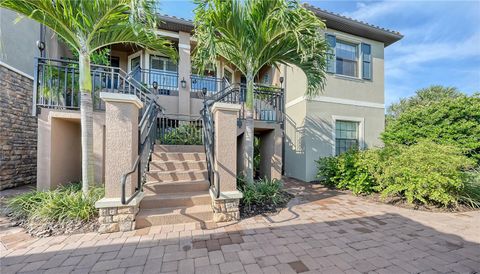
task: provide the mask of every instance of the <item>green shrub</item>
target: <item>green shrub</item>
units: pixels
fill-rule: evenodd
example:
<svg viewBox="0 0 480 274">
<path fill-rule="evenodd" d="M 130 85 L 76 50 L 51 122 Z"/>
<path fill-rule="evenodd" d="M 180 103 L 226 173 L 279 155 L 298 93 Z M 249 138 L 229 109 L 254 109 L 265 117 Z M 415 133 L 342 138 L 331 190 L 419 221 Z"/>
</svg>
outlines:
<svg viewBox="0 0 480 274">
<path fill-rule="evenodd" d="M 330 157 L 322 158 L 317 161 L 318 171 L 317 176 L 325 185 L 334 186 L 340 189 L 346 189 L 351 190 L 354 194 L 369 193 L 373 191 L 376 184 L 375 176 L 377 176 L 380 164 L 380 151 L 376 150 L 360 151 L 352 149 L 344 153 L 337 157 Z"/>
<path fill-rule="evenodd" d="M 337 176 L 340 172 L 339 171 L 338 161 L 337 157 L 336 157 L 330 156 L 332 157 L 323 157 L 316 161 L 317 163 L 318 170 L 317 175 L 317 177 L 324 185 L 334 187 L 332 186 L 336 186 L 336 180 Z"/>
<path fill-rule="evenodd" d="M 383 166 L 381 176 L 379 176 L 377 190 L 381 191 L 383 197 L 394 195 L 404 196 L 409 203 L 435 204 L 443 206 L 455 206 L 459 200 L 460 195 L 464 187 L 466 176 L 462 171 L 472 167 L 474 162 L 462 154 L 463 151 L 454 146 L 442 145 L 429 141 L 421 141 L 409 147 L 401 147 L 398 153 L 390 156 L 388 160 Z"/>
<path fill-rule="evenodd" d="M 202 139 L 202 131 L 201 127 L 197 127 L 196 125 L 190 124 L 184 124 L 184 125 L 168 130 L 163 137 L 163 144 L 176 145 L 199 145 L 203 144 Z"/>
<path fill-rule="evenodd" d="M 464 95 L 452 97 L 445 96 L 440 100 L 431 101 L 416 105 L 410 105 L 400 112 L 397 117 L 391 117 L 386 126 L 385 131 L 382 135 L 382 139 L 387 146 L 407 145 L 411 145 L 425 139 L 441 144 L 452 145 L 462 149 L 466 156 L 475 159 L 480 165 L 480 94 L 475 94 L 471 96 Z"/>
<path fill-rule="evenodd" d="M 103 187 L 91 187 L 88 197 L 83 197 L 81 189 L 81 184 L 76 183 L 69 185 L 60 187 L 52 191 L 35 191 L 16 196 L 8 201 L 8 206 L 15 217 L 38 220 L 60 222 L 74 220 L 89 221 L 98 214 L 94 203 L 104 196 L 104 191 Z"/>
<path fill-rule="evenodd" d="M 277 205 L 285 202 L 286 197 L 283 193 L 283 184 L 280 180 L 274 179 L 271 180 L 267 179 L 262 179 L 253 183 L 248 183 L 241 177 L 239 177 L 238 182 L 238 186 L 239 190 L 243 193 L 243 197 L 241 201 L 245 206 L 257 205 L 266 204 L 270 204 Z"/>
<path fill-rule="evenodd" d="M 460 193 L 459 198 L 459 202 L 467 206 L 474 208 L 480 208 L 480 169 L 475 171 L 469 172 L 466 173 L 466 179 L 463 187 Z"/>
</svg>

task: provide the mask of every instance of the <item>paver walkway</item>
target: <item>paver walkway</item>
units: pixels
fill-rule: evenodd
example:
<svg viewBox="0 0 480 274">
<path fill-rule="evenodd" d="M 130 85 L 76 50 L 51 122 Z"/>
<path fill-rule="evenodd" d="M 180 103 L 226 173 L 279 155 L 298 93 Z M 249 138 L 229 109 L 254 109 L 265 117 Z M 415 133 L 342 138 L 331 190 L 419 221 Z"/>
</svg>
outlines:
<svg viewBox="0 0 480 274">
<path fill-rule="evenodd" d="M 480 269 L 480 212 L 456 213 L 432 213 L 409 210 L 367 201 L 360 198 L 288 179 L 289 190 L 297 194 L 287 209 L 275 216 L 249 218 L 236 223 L 201 228 L 194 224 L 188 224 L 153 227 L 125 233 L 102 234 L 92 233 L 36 239 L 27 239 L 22 243 L 1 251 L 1 273 L 27 272 L 36 273 L 86 273 L 90 272 L 109 273 L 158 273 L 162 272 L 197 273 L 374 273 L 436 273 L 440 272 L 477 273 Z"/>
</svg>

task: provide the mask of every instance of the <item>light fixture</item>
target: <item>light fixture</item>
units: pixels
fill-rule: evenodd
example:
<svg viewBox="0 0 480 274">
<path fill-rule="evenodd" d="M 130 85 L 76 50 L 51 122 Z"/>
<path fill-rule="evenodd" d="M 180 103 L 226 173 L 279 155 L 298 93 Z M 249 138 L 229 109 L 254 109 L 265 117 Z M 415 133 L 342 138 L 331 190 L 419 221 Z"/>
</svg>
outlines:
<svg viewBox="0 0 480 274">
<path fill-rule="evenodd" d="M 155 80 L 152 84 L 153 87 L 156 91 L 158 87 L 158 82 L 156 81 Z"/>
<path fill-rule="evenodd" d="M 36 41 L 37 47 L 40 51 L 43 51 L 45 48 L 45 43 L 42 41 Z"/>
<path fill-rule="evenodd" d="M 202 88 L 202 93 L 204 97 L 206 96 L 207 92 L 207 88 L 205 87 Z"/>
<path fill-rule="evenodd" d="M 282 84 L 284 81 L 284 77 L 283 76 L 279 78 L 280 83 Z"/>
<path fill-rule="evenodd" d="M 182 88 L 186 88 L 186 80 L 183 78 L 181 81 L 181 86 Z"/>
</svg>

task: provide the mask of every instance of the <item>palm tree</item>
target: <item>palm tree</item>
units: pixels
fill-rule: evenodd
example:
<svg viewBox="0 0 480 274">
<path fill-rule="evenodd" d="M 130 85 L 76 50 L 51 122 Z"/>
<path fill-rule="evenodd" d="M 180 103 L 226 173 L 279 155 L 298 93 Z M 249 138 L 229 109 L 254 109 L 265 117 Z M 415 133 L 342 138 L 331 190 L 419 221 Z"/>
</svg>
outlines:
<svg viewBox="0 0 480 274">
<path fill-rule="evenodd" d="M 176 56 L 176 52 L 166 40 L 156 37 L 154 31 L 156 24 L 154 9 L 154 2 L 149 0 L 0 0 L 0 6 L 11 10 L 28 17 L 50 28 L 66 43 L 79 54 L 79 87 L 81 95 L 80 103 L 81 119 L 82 161 L 82 189 L 84 194 L 88 196 L 88 189 L 94 180 L 93 137 L 93 119 L 92 84 L 90 66 L 90 57 L 92 53 L 106 46 L 119 43 L 129 43 L 160 52 L 172 57 Z"/>
<path fill-rule="evenodd" d="M 254 78 L 264 66 L 294 65 L 300 68 L 306 74 L 308 85 L 305 95 L 310 96 L 317 94 L 323 89 L 325 76 L 326 56 L 328 48 L 321 31 L 326 25 L 312 13 L 293 0 L 198 0 L 195 12 L 195 33 L 197 44 L 194 54 L 194 64 L 202 71 L 208 66 L 214 64 L 216 59 L 220 56 L 235 66 L 246 78 L 247 83 L 246 106 L 245 154 L 246 164 L 246 182 L 253 182 L 253 148 L 254 133 L 253 124 L 254 86 Z"/>
</svg>

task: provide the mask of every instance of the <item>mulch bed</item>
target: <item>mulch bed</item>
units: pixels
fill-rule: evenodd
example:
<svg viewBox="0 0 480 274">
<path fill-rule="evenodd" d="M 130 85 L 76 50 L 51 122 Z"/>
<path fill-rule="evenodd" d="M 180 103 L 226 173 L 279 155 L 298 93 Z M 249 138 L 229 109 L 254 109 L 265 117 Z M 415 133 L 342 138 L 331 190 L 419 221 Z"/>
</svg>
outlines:
<svg viewBox="0 0 480 274">
<path fill-rule="evenodd" d="M 283 202 L 276 205 L 272 203 L 253 204 L 249 206 L 247 206 L 241 203 L 239 207 L 240 211 L 240 218 L 247 218 L 259 215 L 272 215 L 276 214 L 287 207 L 288 202 L 295 196 L 283 190 L 281 194 L 284 196 Z"/>
<path fill-rule="evenodd" d="M 37 220 L 29 220 L 22 218 L 17 218 L 10 215 L 12 214 L 7 214 L 7 216 L 11 221 L 13 226 L 18 226 L 24 228 L 26 232 L 32 236 L 37 237 L 46 237 L 58 235 L 65 235 L 91 232 L 98 231 L 99 225 L 96 219 L 87 222 L 85 221 L 76 221 L 56 222 L 52 222 Z"/>
</svg>

